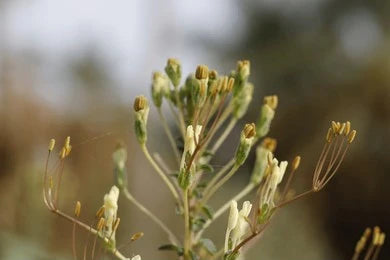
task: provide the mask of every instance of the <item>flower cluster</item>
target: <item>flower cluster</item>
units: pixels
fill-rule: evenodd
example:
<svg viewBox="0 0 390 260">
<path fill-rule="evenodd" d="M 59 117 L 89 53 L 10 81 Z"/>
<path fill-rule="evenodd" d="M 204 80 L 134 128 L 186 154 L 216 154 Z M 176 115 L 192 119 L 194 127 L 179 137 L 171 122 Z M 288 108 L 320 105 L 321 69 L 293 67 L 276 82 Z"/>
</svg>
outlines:
<svg viewBox="0 0 390 260">
<path fill-rule="evenodd" d="M 178 59 L 168 59 L 164 72 L 153 72 L 151 91 L 152 103 L 144 96 L 137 96 L 134 101 L 134 132 L 143 153 L 172 195 L 175 202 L 174 211 L 183 218 L 184 236 L 182 242 L 178 237 L 159 217 L 137 200 L 127 187 L 126 169 L 127 151 L 121 144 L 113 153 L 115 184 L 104 197 L 104 204 L 98 212 L 92 225 L 88 225 L 79 220 L 81 207 L 81 203 L 76 203 L 74 218 L 58 210 L 58 192 L 62 171 L 58 176 L 58 183 L 54 188 L 52 178 L 56 174 L 49 174 L 46 167 L 44 179 L 44 200 L 50 210 L 83 228 L 102 240 L 106 248 L 118 259 L 128 259 L 117 250 L 115 234 L 120 222 L 118 215 L 118 200 L 121 195 L 133 204 L 166 233 L 169 244 L 161 245 L 160 250 L 174 250 L 180 259 L 237 259 L 242 253 L 242 248 L 259 235 L 269 226 L 277 211 L 290 203 L 323 189 L 338 170 L 350 145 L 355 139 L 356 131 L 351 129 L 351 123 L 332 122 L 325 139 L 325 144 L 313 173 L 313 182 L 309 190 L 292 195 L 291 185 L 301 160 L 301 156 L 295 156 L 290 163 L 286 160 L 279 160 L 275 158 L 276 140 L 267 136 L 274 118 L 279 101 L 276 95 L 264 96 L 257 120 L 245 124 L 236 140 L 232 137 L 237 143 L 235 150 L 225 152 L 230 158 L 218 169 L 214 169 L 211 163 L 218 150 L 228 138 L 240 119 L 244 117 L 253 98 L 254 86 L 249 80 L 251 73 L 250 61 L 239 61 L 235 70 L 226 75 L 220 74 L 204 65 L 197 66 L 192 73 L 182 80 L 182 68 Z M 223 205 L 212 209 L 214 195 L 241 169 L 254 147 L 256 151 L 256 158 L 251 177 L 246 186 L 232 198 L 227 199 Z M 154 104 L 172 150 L 171 154 L 175 159 L 175 166 L 158 154 L 149 152 L 149 146 L 152 139 L 148 135 L 149 104 Z M 225 236 L 225 242 L 220 249 L 209 239 L 204 236 L 204 231 L 228 210 L 230 209 Z M 71 151 L 70 138 L 67 138 L 60 154 L 60 160 L 62 164 Z M 238 201 L 256 190 L 253 200 L 243 202 L 241 209 L 237 207 Z M 379 233 L 374 240 L 377 247 L 383 244 L 384 236 Z M 178 127 L 177 137 L 168 122 L 172 119 Z M 167 118 L 163 108 L 165 104 L 172 113 L 171 118 Z M 132 236 L 131 243 L 143 236 L 141 232 Z M 54 139 L 49 146 L 49 157 L 54 147 Z M 357 251 L 361 252 L 363 242 L 358 242 Z M 138 255 L 131 260 L 141 260 Z M 360 240 L 367 240 L 366 236 Z"/>
</svg>

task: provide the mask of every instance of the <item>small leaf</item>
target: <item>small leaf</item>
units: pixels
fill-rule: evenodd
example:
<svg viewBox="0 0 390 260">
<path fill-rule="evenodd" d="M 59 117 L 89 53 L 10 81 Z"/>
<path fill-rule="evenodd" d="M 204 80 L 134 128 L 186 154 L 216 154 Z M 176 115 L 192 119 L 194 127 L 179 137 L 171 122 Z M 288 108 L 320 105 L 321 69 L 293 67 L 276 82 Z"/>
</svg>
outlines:
<svg viewBox="0 0 390 260">
<path fill-rule="evenodd" d="M 224 259 L 227 260 L 236 260 L 238 258 L 239 254 L 238 252 L 236 253 L 231 253 L 224 256 Z"/>
<path fill-rule="evenodd" d="M 207 251 L 211 254 L 215 254 L 217 251 L 217 249 L 215 245 L 212 240 L 205 238 L 204 238 L 200 240 L 200 242 Z"/>
<path fill-rule="evenodd" d="M 202 155 L 203 156 L 212 156 L 215 154 L 209 150 L 205 150 Z"/>
<path fill-rule="evenodd" d="M 191 228 L 193 231 L 197 231 L 201 229 L 205 223 L 206 221 L 207 220 L 202 217 L 197 217 L 199 218 L 194 218 L 191 223 Z"/>
<path fill-rule="evenodd" d="M 269 209 L 268 204 L 264 204 L 264 206 L 263 204 L 260 210 L 260 213 L 258 217 L 258 223 L 261 224 L 265 223 L 269 216 Z"/>
<path fill-rule="evenodd" d="M 203 164 L 199 166 L 199 170 L 200 169 L 208 173 L 212 173 L 214 172 L 214 168 L 209 164 Z"/>
<path fill-rule="evenodd" d="M 213 218 L 213 211 L 209 206 L 205 205 L 202 207 L 202 209 L 203 211 L 208 218 L 211 219 Z"/>
</svg>

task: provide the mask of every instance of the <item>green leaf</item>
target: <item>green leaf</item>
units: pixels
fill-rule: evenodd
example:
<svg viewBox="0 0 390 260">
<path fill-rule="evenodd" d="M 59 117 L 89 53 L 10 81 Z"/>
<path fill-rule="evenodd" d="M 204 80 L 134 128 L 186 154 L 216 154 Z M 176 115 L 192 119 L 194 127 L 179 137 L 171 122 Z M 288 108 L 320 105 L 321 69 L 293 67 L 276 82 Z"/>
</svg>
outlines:
<svg viewBox="0 0 390 260">
<path fill-rule="evenodd" d="M 269 204 L 263 204 L 261 207 L 259 216 L 258 217 L 258 223 L 260 224 L 264 224 L 267 220 L 270 214 L 269 215 L 270 211 L 268 205 Z"/>
<path fill-rule="evenodd" d="M 200 242 L 205 249 L 211 254 L 215 254 L 217 251 L 217 249 L 215 245 L 212 240 L 205 238 L 204 238 L 200 240 Z"/>
<path fill-rule="evenodd" d="M 236 260 L 238 258 L 239 254 L 238 252 L 236 253 L 231 253 L 224 256 L 224 259 L 227 260 Z"/>
<path fill-rule="evenodd" d="M 193 231 L 197 231 L 201 229 L 205 223 L 206 221 L 207 220 L 202 217 L 196 217 L 198 218 L 194 218 L 191 222 L 191 228 Z"/>
<path fill-rule="evenodd" d="M 200 169 L 208 173 L 212 173 L 214 172 L 214 168 L 209 164 L 203 164 L 199 166 L 199 170 Z"/>
<path fill-rule="evenodd" d="M 209 150 L 205 150 L 202 155 L 203 156 L 212 156 L 215 154 Z"/>
<path fill-rule="evenodd" d="M 204 205 L 202 208 L 202 210 L 209 219 L 212 219 L 213 217 L 213 210 L 208 205 Z"/>
<path fill-rule="evenodd" d="M 182 256 L 184 251 L 183 252 L 183 248 L 177 246 L 172 244 L 165 244 L 167 245 L 163 245 L 158 248 L 158 250 L 167 251 L 174 251 L 179 255 L 177 256 Z"/>
</svg>

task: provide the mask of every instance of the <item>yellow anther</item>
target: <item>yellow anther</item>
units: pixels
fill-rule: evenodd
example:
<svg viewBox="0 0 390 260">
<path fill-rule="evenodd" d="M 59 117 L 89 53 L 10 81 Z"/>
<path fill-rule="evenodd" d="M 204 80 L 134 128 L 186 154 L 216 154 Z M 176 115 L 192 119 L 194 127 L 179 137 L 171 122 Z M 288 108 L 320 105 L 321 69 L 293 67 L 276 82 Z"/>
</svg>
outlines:
<svg viewBox="0 0 390 260">
<path fill-rule="evenodd" d="M 75 207 L 74 213 L 76 217 L 79 217 L 80 215 L 81 209 L 81 205 L 80 201 L 77 201 Z"/>
<path fill-rule="evenodd" d="M 100 207 L 98 211 L 97 211 L 95 216 L 97 217 L 95 218 L 99 218 L 98 219 L 102 217 L 104 213 L 105 209 L 105 207 L 103 206 L 101 207 Z"/>
<path fill-rule="evenodd" d="M 100 218 L 98 223 L 97 226 L 97 230 L 100 231 L 103 229 L 105 223 L 105 219 L 104 218 Z"/>
<path fill-rule="evenodd" d="M 354 141 L 356 134 L 356 130 L 352 130 L 348 136 L 348 142 L 351 143 Z"/>
<path fill-rule="evenodd" d="M 293 161 L 292 164 L 292 169 L 295 170 L 299 167 L 301 159 L 301 158 L 300 156 L 296 156 Z"/>
<path fill-rule="evenodd" d="M 256 127 L 254 123 L 250 123 L 252 124 L 246 124 L 243 131 L 244 133 L 245 138 L 249 139 L 250 138 L 254 137 L 256 134 L 256 130 L 255 132 Z"/>
<path fill-rule="evenodd" d="M 142 232 L 138 232 L 134 234 L 133 234 L 131 238 L 131 240 L 132 242 L 137 240 L 144 236 L 144 233 Z"/>
<path fill-rule="evenodd" d="M 345 136 L 346 136 L 350 133 L 351 127 L 351 123 L 348 121 L 347 120 L 344 132 Z"/>
<path fill-rule="evenodd" d="M 55 144 L 55 139 L 51 139 L 49 142 L 48 150 L 51 152 L 54 148 Z"/>
</svg>

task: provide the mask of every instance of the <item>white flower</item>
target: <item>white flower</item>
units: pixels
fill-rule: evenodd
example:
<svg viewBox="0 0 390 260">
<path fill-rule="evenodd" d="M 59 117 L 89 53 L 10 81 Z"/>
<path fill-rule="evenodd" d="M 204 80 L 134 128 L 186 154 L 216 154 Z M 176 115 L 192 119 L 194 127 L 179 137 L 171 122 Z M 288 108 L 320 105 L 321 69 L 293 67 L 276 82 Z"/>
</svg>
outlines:
<svg viewBox="0 0 390 260">
<path fill-rule="evenodd" d="M 225 238 L 225 252 L 229 251 L 228 250 L 228 244 L 231 231 L 234 229 L 237 224 L 239 214 L 237 206 L 237 202 L 234 200 L 232 200 L 230 204 L 230 208 L 228 222 Z"/>
<path fill-rule="evenodd" d="M 263 187 L 261 193 L 260 203 L 260 207 L 261 207 L 265 204 L 266 204 L 271 207 L 275 206 L 274 205 L 274 198 L 277 187 L 281 182 L 283 179 L 288 163 L 287 161 L 283 161 L 279 163 L 277 159 L 273 158 L 271 166 L 270 164 L 271 170 L 271 172 L 266 181 L 266 182 Z"/>
<path fill-rule="evenodd" d="M 133 257 L 132 256 L 131 260 L 141 260 L 141 256 L 139 255 L 137 255 Z"/>
<path fill-rule="evenodd" d="M 249 201 L 245 201 L 243 204 L 241 211 L 240 209 L 238 220 L 236 225 L 232 232 L 232 236 L 231 236 L 233 248 L 238 245 L 241 241 L 242 236 L 246 233 L 248 226 L 247 219 L 250 213 L 252 206 L 252 205 Z"/>
<path fill-rule="evenodd" d="M 112 229 L 113 223 L 116 219 L 117 217 L 118 204 L 117 204 L 119 196 L 119 190 L 116 186 L 112 186 L 112 187 L 109 192 L 110 193 L 105 194 L 104 199 L 104 207 L 105 227 L 105 231 L 107 236 L 111 236 L 114 239 L 115 235 L 110 233 L 112 233 Z"/>
<path fill-rule="evenodd" d="M 236 201 L 232 200 L 231 203 L 227 229 L 225 237 L 225 254 L 229 249 L 229 237 L 232 241 L 232 248 L 239 244 L 241 239 L 246 232 L 248 227 L 247 219 L 251 211 L 252 205 L 248 200 L 244 202 L 241 210 L 239 212 L 238 210 Z"/>
</svg>

